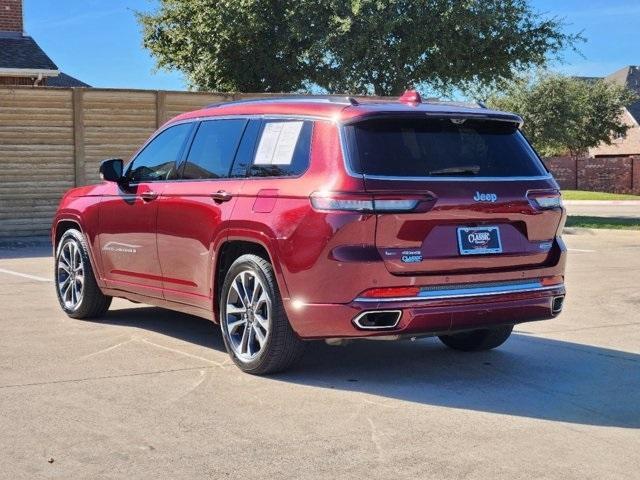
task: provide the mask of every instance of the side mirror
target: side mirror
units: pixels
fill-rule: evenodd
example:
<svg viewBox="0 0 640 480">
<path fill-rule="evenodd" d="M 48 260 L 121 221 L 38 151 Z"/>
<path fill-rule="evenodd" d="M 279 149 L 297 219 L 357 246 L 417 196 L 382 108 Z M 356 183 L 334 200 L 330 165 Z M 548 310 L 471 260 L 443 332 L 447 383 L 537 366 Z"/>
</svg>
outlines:
<svg viewBox="0 0 640 480">
<path fill-rule="evenodd" d="M 108 159 L 101 162 L 99 170 L 100 178 L 106 181 L 113 182 L 122 183 L 124 179 L 123 174 L 123 159 Z"/>
</svg>

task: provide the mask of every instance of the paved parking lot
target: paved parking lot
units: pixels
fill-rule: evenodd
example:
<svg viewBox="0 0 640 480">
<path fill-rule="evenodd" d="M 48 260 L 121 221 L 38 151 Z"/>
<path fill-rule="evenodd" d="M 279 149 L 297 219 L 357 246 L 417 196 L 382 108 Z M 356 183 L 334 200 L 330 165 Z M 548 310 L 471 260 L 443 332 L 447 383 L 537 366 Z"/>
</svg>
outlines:
<svg viewBox="0 0 640 480">
<path fill-rule="evenodd" d="M 492 353 L 466 354 L 449 351 L 432 339 L 410 342 L 364 342 L 338 348 L 314 343 L 297 370 L 265 379 L 242 374 L 228 361 L 217 326 L 204 320 L 118 300 L 103 322 L 69 320 L 58 308 L 50 277 L 53 263 L 46 248 L 0 249 L 0 478 L 173 478 L 420 478 L 501 478 L 620 479 L 639 478 L 640 459 L 640 232 L 583 231 L 564 237 L 571 248 L 567 281 L 569 294 L 564 313 L 556 320 L 523 325 L 506 345 Z"/>
</svg>

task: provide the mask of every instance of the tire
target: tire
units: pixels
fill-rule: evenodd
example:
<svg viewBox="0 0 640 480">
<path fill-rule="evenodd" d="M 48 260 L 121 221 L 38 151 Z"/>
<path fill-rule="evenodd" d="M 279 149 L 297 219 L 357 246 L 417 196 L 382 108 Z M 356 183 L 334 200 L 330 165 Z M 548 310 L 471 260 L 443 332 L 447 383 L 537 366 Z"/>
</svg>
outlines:
<svg viewBox="0 0 640 480">
<path fill-rule="evenodd" d="M 287 369 L 297 362 L 304 352 L 305 342 L 299 339 L 293 330 L 286 315 L 271 264 L 266 260 L 256 255 L 246 254 L 236 259 L 227 272 L 219 296 L 220 325 L 226 349 L 235 364 L 244 372 L 256 375 L 263 375 L 279 372 Z"/>
<path fill-rule="evenodd" d="M 54 272 L 54 280 L 57 297 L 62 309 L 69 317 L 77 319 L 99 318 L 105 314 L 111 303 L 112 297 L 104 295 L 97 284 L 88 253 L 88 249 L 83 236 L 79 230 L 69 229 L 64 233 L 59 242 L 56 252 Z"/>
<path fill-rule="evenodd" d="M 512 332 L 514 326 L 510 325 L 486 329 L 481 329 L 449 335 L 439 336 L 439 339 L 447 346 L 453 349 L 463 351 L 483 351 L 493 349 L 503 344 L 508 339 Z"/>
</svg>

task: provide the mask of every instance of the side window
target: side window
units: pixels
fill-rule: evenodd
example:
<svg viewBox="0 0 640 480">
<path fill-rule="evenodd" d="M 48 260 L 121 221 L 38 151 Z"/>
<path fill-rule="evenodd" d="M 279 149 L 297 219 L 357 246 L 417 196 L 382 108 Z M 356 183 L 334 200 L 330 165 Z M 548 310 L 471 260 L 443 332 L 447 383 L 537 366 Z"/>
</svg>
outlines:
<svg viewBox="0 0 640 480">
<path fill-rule="evenodd" d="M 307 168 L 309 164 L 313 121 L 291 120 L 267 120 L 263 124 L 259 137 L 252 164 L 247 175 L 255 177 L 288 176 L 296 176 L 302 174 Z"/>
<path fill-rule="evenodd" d="M 227 178 L 229 173 L 244 130 L 247 123 L 246 119 L 232 119 L 230 120 L 219 120 L 203 121 L 200 125 L 194 139 L 182 172 L 182 179 L 204 179 Z"/>
<path fill-rule="evenodd" d="M 129 166 L 127 174 L 131 182 L 149 182 L 165 180 L 169 179 L 175 172 L 175 167 L 180 158 L 186 139 L 190 132 L 193 125 L 190 123 L 184 123 L 168 128 L 155 137 L 136 157 Z"/>
<path fill-rule="evenodd" d="M 246 177 L 248 170 L 252 163 L 257 141 L 262 128 L 262 120 L 256 119 L 250 119 L 245 131 L 238 149 L 231 174 L 231 177 L 238 178 Z"/>
</svg>

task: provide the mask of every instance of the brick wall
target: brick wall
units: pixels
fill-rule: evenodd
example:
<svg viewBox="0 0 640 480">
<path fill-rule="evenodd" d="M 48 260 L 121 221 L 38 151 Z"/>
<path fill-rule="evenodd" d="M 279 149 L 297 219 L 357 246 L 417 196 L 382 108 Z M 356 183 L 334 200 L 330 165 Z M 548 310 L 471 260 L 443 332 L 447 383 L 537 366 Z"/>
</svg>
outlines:
<svg viewBox="0 0 640 480">
<path fill-rule="evenodd" d="M 564 189 L 575 190 L 577 186 L 576 165 L 576 158 L 570 157 L 555 157 L 544 159 L 544 162 L 560 185 Z"/>
<path fill-rule="evenodd" d="M 558 157 L 545 159 L 545 163 L 563 189 L 598 191 L 616 193 L 631 193 L 640 194 L 640 157 L 636 156 L 628 157 L 608 157 L 586 158 Z"/>
<path fill-rule="evenodd" d="M 22 0 L 0 0 L 0 31 L 23 32 L 23 23 Z"/>
<path fill-rule="evenodd" d="M 640 157 L 634 157 L 632 161 L 632 177 L 634 186 L 633 189 L 634 193 L 640 193 Z"/>
</svg>

